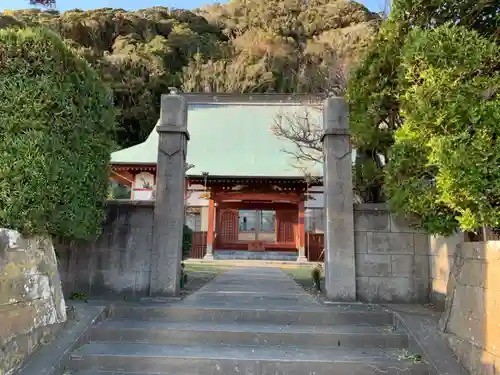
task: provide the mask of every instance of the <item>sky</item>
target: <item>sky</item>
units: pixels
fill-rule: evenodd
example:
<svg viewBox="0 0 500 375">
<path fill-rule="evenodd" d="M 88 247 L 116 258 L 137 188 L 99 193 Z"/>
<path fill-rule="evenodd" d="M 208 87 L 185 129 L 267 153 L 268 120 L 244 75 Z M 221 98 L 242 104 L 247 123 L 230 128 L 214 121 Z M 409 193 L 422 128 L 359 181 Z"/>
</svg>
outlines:
<svg viewBox="0 0 500 375">
<path fill-rule="evenodd" d="M 122 8 L 128 10 L 133 10 L 141 8 L 148 8 L 154 6 L 165 6 L 175 8 L 191 9 L 206 4 L 219 2 L 224 4 L 224 0 L 217 1 L 213 0 L 126 0 L 57 0 L 57 10 L 62 11 L 77 8 L 84 9 L 105 8 L 103 7 L 116 8 Z M 7 9 L 13 10 L 29 8 L 29 0 L 0 0 L 0 11 Z M 383 5 L 383 0 L 357 0 L 366 5 L 371 11 L 379 11 Z"/>
</svg>

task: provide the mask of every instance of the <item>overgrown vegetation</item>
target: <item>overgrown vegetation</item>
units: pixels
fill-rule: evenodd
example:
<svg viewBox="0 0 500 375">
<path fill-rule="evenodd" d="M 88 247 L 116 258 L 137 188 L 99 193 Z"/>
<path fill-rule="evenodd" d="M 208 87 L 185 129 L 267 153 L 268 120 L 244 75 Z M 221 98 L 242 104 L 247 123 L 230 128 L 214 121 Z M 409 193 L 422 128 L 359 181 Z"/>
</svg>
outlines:
<svg viewBox="0 0 500 375">
<path fill-rule="evenodd" d="M 428 232 L 448 234 L 459 227 L 463 229 L 476 229 L 481 226 L 498 226 L 499 191 L 496 183 L 498 171 L 496 137 L 500 112 L 498 95 L 500 63 L 498 45 L 498 31 L 500 27 L 500 16 L 496 2 L 492 0 L 474 1 L 423 0 L 417 1 L 394 0 L 389 20 L 384 22 L 374 42 L 349 80 L 348 95 L 351 107 L 351 126 L 354 144 L 365 157 L 363 163 L 359 163 L 356 173 L 357 183 L 367 188 L 383 190 L 394 211 L 420 216 L 422 225 Z"/>
<path fill-rule="evenodd" d="M 344 0 L 311 0 L 307 2 L 300 0 L 234 0 L 224 5 L 215 4 L 191 11 L 157 7 L 130 12 L 122 9 L 98 9 L 90 11 L 73 10 L 60 14 L 51 8 L 45 11 L 35 10 L 12 11 L 0 21 L 0 26 L 8 18 L 32 25 L 43 25 L 49 27 L 70 43 L 98 72 L 105 83 L 113 90 L 119 127 L 118 145 L 125 147 L 142 142 L 150 132 L 157 120 L 161 94 L 168 92 L 168 87 L 181 87 L 185 91 L 250 92 L 326 92 L 346 84 L 337 76 L 343 76 L 375 34 L 380 21 L 380 16 L 370 12 L 361 4 Z"/>
<path fill-rule="evenodd" d="M 111 94 L 85 60 L 76 55 L 52 31 L 35 28 L 7 28 L 0 30 L 0 137 L 0 226 L 16 229 L 26 234 L 49 234 L 78 239 L 93 238 L 100 230 L 103 203 L 108 187 L 108 165 L 114 137 L 114 108 Z"/>
</svg>

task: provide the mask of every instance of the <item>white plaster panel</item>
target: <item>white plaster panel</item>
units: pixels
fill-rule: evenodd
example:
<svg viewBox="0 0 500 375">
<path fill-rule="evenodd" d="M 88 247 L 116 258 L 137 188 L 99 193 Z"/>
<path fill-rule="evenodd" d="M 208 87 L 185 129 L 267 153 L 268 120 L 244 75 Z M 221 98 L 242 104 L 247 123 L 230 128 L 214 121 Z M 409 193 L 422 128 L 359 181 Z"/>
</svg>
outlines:
<svg viewBox="0 0 500 375">
<path fill-rule="evenodd" d="M 153 189 L 150 189 L 146 190 L 134 190 L 133 193 L 133 200 L 137 200 L 141 201 L 146 200 L 152 200 L 153 198 Z"/>
<path fill-rule="evenodd" d="M 188 205 L 189 207 L 198 206 L 196 207 L 203 206 L 208 206 L 209 200 L 203 197 L 203 196 L 207 194 L 203 191 L 198 191 L 188 190 L 187 206 Z"/>
<path fill-rule="evenodd" d="M 310 195 L 312 199 L 308 199 L 305 203 L 305 208 L 323 208 L 324 206 L 324 194 L 321 192 L 314 192 L 314 193 L 310 191 L 309 194 Z"/>
</svg>

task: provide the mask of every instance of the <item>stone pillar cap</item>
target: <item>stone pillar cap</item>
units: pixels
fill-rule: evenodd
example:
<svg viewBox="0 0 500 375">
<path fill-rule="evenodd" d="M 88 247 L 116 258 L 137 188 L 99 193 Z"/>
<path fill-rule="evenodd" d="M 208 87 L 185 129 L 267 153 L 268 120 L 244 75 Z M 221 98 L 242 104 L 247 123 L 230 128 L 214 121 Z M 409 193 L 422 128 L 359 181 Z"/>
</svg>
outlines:
<svg viewBox="0 0 500 375">
<path fill-rule="evenodd" d="M 340 97 L 329 97 L 324 101 L 323 112 L 323 134 L 320 141 L 323 141 L 325 136 L 349 136 L 349 109 L 348 104 L 344 98 Z"/>
<path fill-rule="evenodd" d="M 178 95 L 176 88 L 170 88 L 170 93 L 161 96 L 161 109 L 160 118 L 156 129 L 158 133 L 180 133 L 184 134 L 189 141 L 189 134 L 187 128 L 187 122 L 188 104 L 186 99 L 182 95 Z"/>
</svg>

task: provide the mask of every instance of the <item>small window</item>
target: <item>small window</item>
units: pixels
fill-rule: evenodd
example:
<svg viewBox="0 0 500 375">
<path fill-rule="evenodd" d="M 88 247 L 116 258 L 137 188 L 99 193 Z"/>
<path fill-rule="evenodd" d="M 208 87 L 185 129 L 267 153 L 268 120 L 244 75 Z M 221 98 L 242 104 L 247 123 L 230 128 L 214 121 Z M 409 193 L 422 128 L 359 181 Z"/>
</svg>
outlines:
<svg viewBox="0 0 500 375">
<path fill-rule="evenodd" d="M 267 210 L 262 210 L 264 211 L 260 211 L 260 222 L 259 220 L 260 225 L 259 232 L 267 233 L 271 233 L 275 232 L 275 211 Z"/>
<path fill-rule="evenodd" d="M 239 231 L 242 232 L 256 232 L 257 228 L 257 213 L 259 213 L 255 210 L 240 210 L 239 213 Z"/>
<path fill-rule="evenodd" d="M 239 231 L 238 238 L 241 241 L 248 241 L 261 240 L 267 242 L 276 242 L 275 225 L 275 221 L 276 215 L 274 210 L 239 210 L 239 222 L 238 227 Z"/>
<path fill-rule="evenodd" d="M 191 213 L 186 215 L 186 225 L 194 232 L 200 232 L 201 230 L 201 214 L 199 213 Z"/>
</svg>

